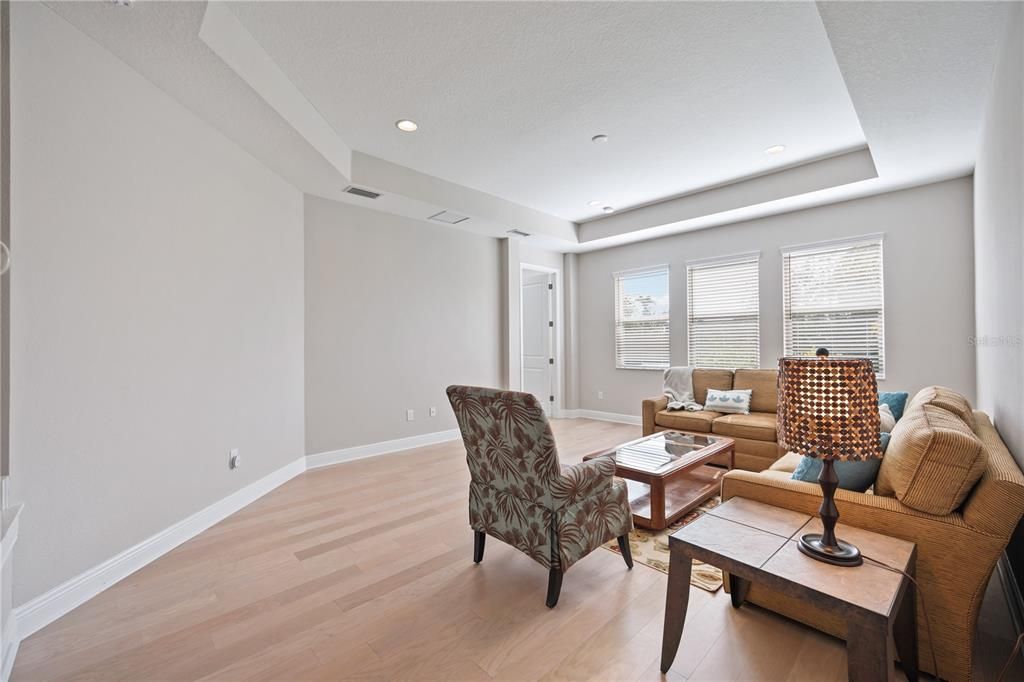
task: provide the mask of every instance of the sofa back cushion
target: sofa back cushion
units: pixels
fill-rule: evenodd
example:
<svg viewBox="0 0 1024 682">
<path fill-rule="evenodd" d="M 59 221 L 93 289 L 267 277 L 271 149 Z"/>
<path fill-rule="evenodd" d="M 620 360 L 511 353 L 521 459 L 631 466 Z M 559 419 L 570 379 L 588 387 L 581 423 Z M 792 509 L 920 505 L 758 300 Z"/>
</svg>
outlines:
<svg viewBox="0 0 1024 682">
<path fill-rule="evenodd" d="M 949 388 L 938 386 L 930 386 L 920 390 L 905 406 L 909 410 L 919 405 L 932 405 L 953 413 L 973 430 L 975 426 L 973 410 L 968 400 L 962 395 Z"/>
<path fill-rule="evenodd" d="M 733 383 L 733 389 L 752 389 L 752 394 L 750 408 L 751 412 L 777 413 L 777 393 L 778 369 L 737 369 L 734 374 Z"/>
<path fill-rule="evenodd" d="M 707 397 L 707 390 L 710 388 L 721 390 L 729 390 L 733 388 L 733 371 L 726 369 L 699 369 L 694 369 L 692 378 L 694 391 L 694 399 L 699 403 L 704 404 Z"/>
<path fill-rule="evenodd" d="M 919 511 L 939 515 L 949 514 L 958 508 L 984 473 L 987 463 L 987 453 L 981 441 L 962 419 L 950 411 L 924 402 L 909 406 L 891 434 L 891 439 L 880 467 L 874 491 L 880 495 L 893 495 L 906 505 Z"/>
<path fill-rule="evenodd" d="M 986 471 L 965 502 L 963 508 L 963 519 L 970 526 L 1004 539 L 1011 537 L 1024 513 L 1024 475 L 986 414 L 976 410 L 974 417 L 976 428 L 975 432 L 984 444 L 988 460 Z"/>
</svg>

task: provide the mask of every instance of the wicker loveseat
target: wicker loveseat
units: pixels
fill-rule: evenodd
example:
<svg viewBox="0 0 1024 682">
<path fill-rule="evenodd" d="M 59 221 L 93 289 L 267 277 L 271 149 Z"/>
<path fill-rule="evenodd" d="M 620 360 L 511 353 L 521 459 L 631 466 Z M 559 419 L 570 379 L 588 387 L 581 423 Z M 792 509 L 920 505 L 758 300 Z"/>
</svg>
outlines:
<svg viewBox="0 0 1024 682">
<path fill-rule="evenodd" d="M 968 409 L 954 416 L 970 426 L 959 435 L 978 443 L 984 455 L 983 473 L 956 508 L 942 515 L 919 510 L 929 504 L 906 494 L 871 494 L 837 490 L 835 501 L 840 513 L 840 526 L 847 524 L 915 542 L 918 548 L 917 577 L 935 641 L 931 642 L 920 599 L 918 605 L 919 667 L 933 674 L 932 651 L 933 647 L 942 679 L 967 680 L 971 677 L 973 640 L 984 591 L 998 559 L 1024 513 L 1024 476 L 986 414 Z M 799 457 L 788 453 L 768 470 L 758 473 L 735 470 L 723 477 L 722 500 L 738 496 L 814 515 L 822 501 L 819 485 L 790 479 Z M 900 453 L 924 443 L 926 447 L 942 447 L 955 437 L 952 415 L 934 397 L 934 386 L 914 396 L 892 434 L 876 487 L 886 493 L 884 479 L 893 477 L 892 469 L 900 464 Z M 839 637 L 845 637 L 845 623 L 835 615 L 753 584 L 747 600 Z M 941 456 L 938 469 L 912 471 L 916 484 L 929 475 L 937 489 L 957 475 L 962 459 Z"/>
</svg>

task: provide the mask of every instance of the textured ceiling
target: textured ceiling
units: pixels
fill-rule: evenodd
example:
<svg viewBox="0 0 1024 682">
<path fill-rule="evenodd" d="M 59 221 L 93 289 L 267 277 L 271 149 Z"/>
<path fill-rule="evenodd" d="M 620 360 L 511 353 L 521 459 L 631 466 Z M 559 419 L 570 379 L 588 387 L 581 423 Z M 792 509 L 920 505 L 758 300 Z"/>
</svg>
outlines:
<svg viewBox="0 0 1024 682">
<path fill-rule="evenodd" d="M 1009 4 L 986 2 L 597 3 L 443 2 L 389 3 L 231 3 L 226 6 L 284 73 L 292 97 L 305 98 L 367 169 L 392 169 L 362 175 L 414 215 L 436 204 L 472 215 L 483 233 L 502 234 L 507 226 L 544 233 L 564 250 L 583 250 L 720 224 L 733 214 L 748 218 L 902 188 L 972 172 L 983 105 Z M 130 9 L 99 1 L 46 4 L 294 185 L 309 193 L 338 198 L 348 180 L 198 37 L 207 3 L 137 0 Z M 866 145 L 876 171 L 810 193 L 798 180 L 816 166 L 801 164 Z M 728 183 L 735 208 L 692 217 L 691 210 Z M 395 119 L 417 119 L 422 129 L 411 136 L 394 129 Z M 576 240 L 559 233 L 573 225 L 553 215 L 584 223 Z M 764 202 L 753 187 L 770 184 L 779 198 Z M 594 199 L 617 208 L 608 218 L 586 203 Z M 788 146 L 783 155 L 766 157 L 762 149 L 777 142 Z M 651 209 L 625 210 L 658 201 L 658 225 L 650 224 Z M 609 134 L 608 144 L 592 144 L 591 135 Z"/>
<path fill-rule="evenodd" d="M 864 139 L 814 3 L 445 3 L 232 3 L 229 8 L 352 148 L 571 220 L 601 215 L 590 199 L 624 208 L 864 145 Z M 392 124 L 401 117 L 417 120 L 420 132 L 403 135 Z M 785 154 L 767 157 L 762 150 L 775 143 L 788 145 Z M 607 144 L 593 144 L 589 138 L 599 133 L 611 136 Z"/>
<path fill-rule="evenodd" d="M 983 111 L 997 51 L 1011 3 L 966 2 L 819 2 L 821 15 L 882 179 L 913 179 L 919 181 L 958 170 L 965 174 L 973 169 Z"/>
</svg>

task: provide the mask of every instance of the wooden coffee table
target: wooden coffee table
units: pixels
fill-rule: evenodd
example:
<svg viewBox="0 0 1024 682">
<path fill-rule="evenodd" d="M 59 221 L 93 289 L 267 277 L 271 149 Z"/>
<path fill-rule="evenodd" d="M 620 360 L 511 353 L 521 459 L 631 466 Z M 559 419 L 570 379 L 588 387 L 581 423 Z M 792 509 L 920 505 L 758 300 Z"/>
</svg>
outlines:
<svg viewBox="0 0 1024 682">
<path fill-rule="evenodd" d="M 877 682 L 894 679 L 894 660 L 897 652 L 909 681 L 918 680 L 918 660 L 915 591 L 913 582 L 904 574 L 914 575 L 916 563 L 916 544 L 839 523 L 835 533 L 858 547 L 866 558 L 862 566 L 852 567 L 836 566 L 810 558 L 797 549 L 801 534 L 822 532 L 820 518 L 738 497 L 725 502 L 673 534 L 669 539 L 670 561 L 660 670 L 667 672 L 675 658 L 685 623 L 693 558 L 728 571 L 732 606 L 740 608 L 752 583 L 760 584 L 842 617 L 847 627 L 848 678 L 853 682 Z"/>
<path fill-rule="evenodd" d="M 707 465 L 714 456 L 728 453 L 729 469 L 734 466 L 734 440 L 725 437 L 664 431 L 599 452 L 584 456 L 584 461 L 612 453 L 616 453 L 616 475 L 626 480 L 629 491 L 629 499 L 635 525 L 649 529 L 662 530 L 703 502 L 719 493 L 721 477 L 726 473 L 727 469 Z"/>
</svg>

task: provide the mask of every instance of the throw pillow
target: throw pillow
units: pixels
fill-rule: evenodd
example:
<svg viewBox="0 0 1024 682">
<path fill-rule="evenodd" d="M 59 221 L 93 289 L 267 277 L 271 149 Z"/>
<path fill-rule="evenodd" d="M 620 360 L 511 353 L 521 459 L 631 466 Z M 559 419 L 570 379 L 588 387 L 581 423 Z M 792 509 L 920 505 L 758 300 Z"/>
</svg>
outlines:
<svg viewBox="0 0 1024 682">
<path fill-rule="evenodd" d="M 875 458 L 870 459 L 857 461 L 851 460 L 835 462 L 834 468 L 839 481 L 839 488 L 863 493 L 875 483 L 881 463 L 881 459 Z M 804 456 L 791 475 L 791 480 L 797 480 L 816 483 L 822 468 L 822 460 Z M 880 445 L 883 453 L 888 445 L 890 438 L 890 433 L 880 433 Z"/>
<path fill-rule="evenodd" d="M 893 416 L 897 422 L 901 419 L 909 394 L 906 392 L 881 392 L 879 395 L 879 404 L 885 404 L 889 406 Z"/>
<path fill-rule="evenodd" d="M 752 393 L 752 389 L 719 390 L 715 389 L 708 389 L 704 409 L 710 411 L 735 414 L 749 414 Z"/>
<path fill-rule="evenodd" d="M 941 516 L 947 515 L 959 507 L 985 472 L 988 458 L 984 443 L 960 417 L 936 405 L 920 404 L 907 411 L 892 433 L 892 440 L 879 472 L 875 487 L 876 494 L 894 496 L 906 505 L 918 511 Z"/>
<path fill-rule="evenodd" d="M 880 432 L 885 433 L 890 433 L 895 426 L 896 420 L 890 409 L 888 404 L 883 403 L 879 405 L 880 423 Z"/>
</svg>

